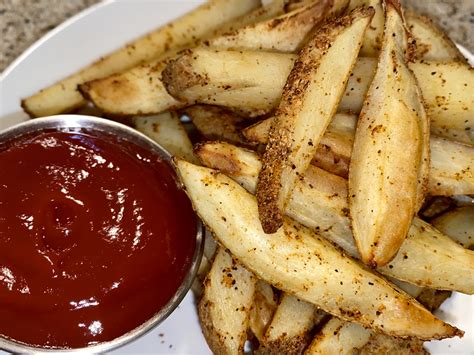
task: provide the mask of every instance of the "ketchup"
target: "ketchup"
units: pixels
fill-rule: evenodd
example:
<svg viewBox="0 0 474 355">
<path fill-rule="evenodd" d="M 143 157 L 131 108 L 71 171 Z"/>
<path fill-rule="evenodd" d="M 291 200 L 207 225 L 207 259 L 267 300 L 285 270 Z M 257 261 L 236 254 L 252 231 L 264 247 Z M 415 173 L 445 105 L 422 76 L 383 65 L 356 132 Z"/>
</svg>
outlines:
<svg viewBox="0 0 474 355">
<path fill-rule="evenodd" d="M 76 348 L 114 339 L 137 327 L 163 308 L 176 292 L 189 270 L 196 245 L 196 219 L 189 201 L 177 184 L 173 170 L 166 161 L 138 146 L 106 134 L 93 131 L 65 132 L 52 130 L 21 137 L 0 145 L 0 334 L 8 338 L 35 346 L 55 348 Z"/>
</svg>

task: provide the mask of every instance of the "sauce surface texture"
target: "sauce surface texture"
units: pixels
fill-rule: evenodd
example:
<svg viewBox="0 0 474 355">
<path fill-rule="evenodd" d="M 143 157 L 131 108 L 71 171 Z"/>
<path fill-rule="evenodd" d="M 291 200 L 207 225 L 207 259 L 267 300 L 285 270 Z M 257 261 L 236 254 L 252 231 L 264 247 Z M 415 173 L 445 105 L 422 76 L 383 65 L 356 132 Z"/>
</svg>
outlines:
<svg viewBox="0 0 474 355">
<path fill-rule="evenodd" d="M 0 334 L 31 345 L 47 347 L 81 347 L 113 339 L 133 329 L 150 318 L 167 303 L 179 287 L 190 267 L 195 249 L 196 219 L 188 199 L 178 187 L 172 169 L 167 162 L 136 145 L 94 132 L 68 132 L 50 131 L 31 136 L 24 136 L 0 146 Z"/>
</svg>

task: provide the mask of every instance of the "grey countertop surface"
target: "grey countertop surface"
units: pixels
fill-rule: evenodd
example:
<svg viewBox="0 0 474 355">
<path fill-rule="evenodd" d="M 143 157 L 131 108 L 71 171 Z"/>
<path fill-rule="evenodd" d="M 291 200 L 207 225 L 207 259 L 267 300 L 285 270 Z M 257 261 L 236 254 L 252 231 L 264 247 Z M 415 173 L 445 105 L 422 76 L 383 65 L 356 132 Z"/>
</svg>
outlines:
<svg viewBox="0 0 474 355">
<path fill-rule="evenodd" d="M 0 0 L 0 71 L 6 68 L 11 62 L 40 37 L 68 18 L 82 10 L 98 2 L 100 0 Z M 404 0 L 407 6 L 431 18 L 448 33 L 450 37 L 474 53 L 474 0 Z"/>
</svg>

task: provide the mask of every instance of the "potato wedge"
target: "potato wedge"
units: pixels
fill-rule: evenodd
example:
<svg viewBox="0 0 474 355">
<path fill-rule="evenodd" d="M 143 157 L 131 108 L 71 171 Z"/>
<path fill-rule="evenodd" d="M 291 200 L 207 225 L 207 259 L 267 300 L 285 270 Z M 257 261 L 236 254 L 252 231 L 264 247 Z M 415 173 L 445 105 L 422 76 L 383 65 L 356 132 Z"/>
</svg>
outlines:
<svg viewBox="0 0 474 355">
<path fill-rule="evenodd" d="M 349 171 L 349 206 L 354 237 L 362 259 L 369 266 L 385 265 L 395 257 L 408 232 L 413 217 L 421 206 L 428 181 L 429 163 L 429 122 L 423 104 L 423 100 L 415 77 L 406 64 L 409 59 L 409 34 L 406 29 L 399 1 L 385 1 L 385 26 L 382 46 L 376 72 L 358 121 Z"/>
<path fill-rule="evenodd" d="M 431 164 L 428 190 L 431 195 L 443 195 L 447 196 L 451 195 L 474 194 L 474 146 L 460 143 L 438 137 L 432 136 L 430 140 L 431 154 Z"/>
<path fill-rule="evenodd" d="M 162 73 L 170 58 L 177 54 L 174 50 L 164 60 L 151 64 L 145 64 L 124 72 L 101 79 L 88 82 L 80 86 L 81 93 L 103 111 L 115 115 L 151 114 L 184 106 L 179 101 L 170 96 L 164 87 L 161 79 Z M 256 25 L 251 24 L 234 32 L 213 38 L 212 43 L 219 44 L 220 48 L 232 47 L 238 44 L 239 48 L 250 50 L 268 49 L 286 51 L 288 47 L 286 40 L 291 37 L 295 46 L 297 40 L 303 41 L 305 36 L 312 26 L 322 18 L 326 13 L 338 11 L 338 5 L 342 10 L 347 0 L 337 0 L 331 8 L 326 0 L 319 0 L 316 4 L 309 5 L 276 19 L 269 19 Z M 211 39 L 200 43 L 205 47 L 211 45 Z M 277 7 L 282 7 L 280 3 Z"/>
<path fill-rule="evenodd" d="M 461 207 L 447 212 L 431 221 L 432 224 L 439 230 L 453 239 L 465 248 L 472 249 L 474 245 L 474 206 L 467 206 L 465 207 Z"/>
<path fill-rule="evenodd" d="M 447 35 L 428 18 L 412 11 L 407 11 L 406 16 L 406 20 L 408 27 L 416 42 L 415 60 L 441 61 L 439 62 L 457 61 L 467 64 L 467 61 L 455 44 Z"/>
<path fill-rule="evenodd" d="M 353 321 L 385 333 L 404 337 L 415 336 L 421 339 L 438 339 L 464 334 L 459 330 L 437 319 L 417 302 L 401 290 L 394 288 L 386 281 L 343 253 L 329 242 L 298 223 L 286 219 L 282 229 L 270 236 L 262 230 L 258 217 L 258 210 L 255 198 L 230 178 L 210 169 L 194 165 L 178 158 L 175 162 L 179 176 L 197 212 L 208 228 L 212 230 L 221 243 L 247 268 L 261 278 L 274 286 L 299 298 L 314 304 L 327 312 L 347 320 Z"/>
<path fill-rule="evenodd" d="M 419 82 L 426 105 L 427 112 L 431 120 L 431 132 L 434 134 L 469 144 L 474 144 L 474 95 L 472 95 L 474 88 L 474 83 L 472 79 L 474 76 L 474 68 L 469 66 L 453 62 L 447 63 L 424 63 L 425 65 L 417 62 L 409 65 L 414 72 Z M 437 88 L 433 87 L 436 84 Z"/>
<path fill-rule="evenodd" d="M 308 348 L 305 352 L 305 355 L 314 355 L 319 354 L 323 355 L 336 354 L 352 354 L 354 350 L 356 350 L 364 346 L 369 340 L 373 333 L 372 331 L 361 326 L 359 324 L 346 322 L 338 318 L 334 317 L 329 320 L 315 337 Z"/>
<path fill-rule="evenodd" d="M 402 339 L 389 336 L 366 329 L 355 323 L 344 322 L 337 318 L 332 318 L 329 322 L 324 325 L 320 332 L 316 335 L 305 354 L 352 354 L 356 353 L 371 354 L 386 354 L 390 353 L 413 354 L 425 354 L 423 347 L 423 342 L 417 339 Z M 390 280 L 410 295 L 416 298 L 423 292 L 422 288 L 390 278 Z"/>
<path fill-rule="evenodd" d="M 221 140 L 240 145 L 256 145 L 245 141 L 240 134 L 244 122 L 247 121 L 246 118 L 224 108 L 216 106 L 204 105 L 195 105 L 182 110 L 191 120 L 201 135 L 208 140 Z"/>
<path fill-rule="evenodd" d="M 224 249 L 219 248 L 210 271 L 204 283 L 204 292 L 198 306 L 198 313 L 203 333 L 210 348 L 215 354 L 242 354 L 245 341 L 247 337 L 247 331 L 251 306 L 253 302 L 256 280 L 255 276 L 239 263 Z"/>
<path fill-rule="evenodd" d="M 269 134 L 268 142 L 263 158 L 263 165 L 259 175 L 256 194 L 260 219 L 263 229 L 267 233 L 275 233 L 283 223 L 283 213 L 289 198 L 298 178 L 307 168 L 328 125 L 335 113 L 351 71 L 357 58 L 365 31 L 374 13 L 373 9 L 355 9 L 350 15 L 341 17 L 327 23 L 319 29 L 317 33 L 302 49 L 286 82 L 279 107 L 277 109 Z M 343 53 L 345 57 L 345 61 L 336 61 Z"/>
<path fill-rule="evenodd" d="M 181 122 L 177 113 L 173 112 L 165 112 L 161 114 L 153 116 L 135 117 L 134 122 L 135 128 L 165 148 L 171 155 L 179 157 L 191 162 L 198 163 L 197 159 L 193 153 L 193 147 L 185 129 Z"/>
<path fill-rule="evenodd" d="M 286 79 L 290 72 L 295 55 L 289 54 L 253 52 L 215 51 L 196 49 L 180 57 L 169 65 L 165 84 L 170 94 L 188 105 L 198 103 L 219 105 L 237 109 L 255 110 L 260 114 L 269 112 L 278 106 Z M 425 101 L 428 115 L 432 122 L 431 129 L 433 133 L 469 143 L 468 134 L 474 127 L 473 119 L 471 113 L 474 109 L 474 100 L 470 94 L 474 85 L 474 69 L 470 68 L 462 63 L 453 62 L 445 63 L 424 62 L 414 62 L 409 65 L 417 79 Z M 349 111 L 359 113 L 376 69 L 376 58 L 360 58 L 355 66 L 338 109 L 341 112 Z M 269 68 L 276 68 L 272 73 Z M 460 132 L 466 132 L 463 136 Z"/>
<path fill-rule="evenodd" d="M 289 13 L 276 18 L 269 21 L 257 23 L 235 31 L 206 41 L 205 45 L 217 48 L 222 48 L 236 50 L 243 50 L 251 48 L 265 50 L 274 50 L 280 52 L 293 52 L 297 50 L 301 47 L 303 39 L 307 36 L 311 29 L 326 17 L 337 15 L 343 12 L 349 4 L 349 0 L 337 0 L 333 1 L 321 0 L 316 0 Z M 265 35 L 256 36 L 257 32 Z"/>
<path fill-rule="evenodd" d="M 284 293 L 270 323 L 266 332 L 265 337 L 257 351 L 257 354 L 301 354 L 309 343 L 311 330 L 321 321 L 328 316 L 325 312 L 319 310 L 312 304 L 299 299 L 286 293 Z"/>
<path fill-rule="evenodd" d="M 431 135 L 430 140 L 430 167 L 428 187 L 428 194 L 435 196 L 444 196 L 468 194 L 474 194 L 474 173 L 471 169 L 474 165 L 474 147 L 464 144 Z M 353 139 L 355 133 L 356 117 L 348 114 L 336 114 L 325 133 L 314 157 L 312 163 L 317 166 L 334 174 L 344 177 L 348 176 L 348 167 L 352 152 Z M 268 133 L 272 118 L 259 122 L 243 130 L 243 135 L 251 142 L 266 144 L 268 140 Z"/>
<path fill-rule="evenodd" d="M 425 17 L 410 11 L 406 12 L 406 20 L 408 27 L 416 42 L 416 50 L 413 57 L 418 60 L 443 61 L 454 61 L 467 62 L 455 45 L 443 31 L 435 26 L 432 21 Z M 381 48 L 384 24 L 384 13 L 381 0 L 351 0 L 349 10 L 361 6 L 373 6 L 376 12 L 372 21 L 369 29 L 366 34 L 363 45 L 361 49 L 361 55 L 369 57 L 377 57 Z"/>
<path fill-rule="evenodd" d="M 406 239 L 397 255 L 388 266 L 378 268 L 377 271 L 385 275 L 420 286 L 425 286 L 437 289 L 458 291 L 468 294 L 474 294 L 474 280 L 471 276 L 474 272 L 474 252 L 463 248 L 422 220 L 415 218 Z M 360 257 L 353 238 L 348 217 L 347 188 L 347 180 L 311 166 L 305 173 L 304 179 L 297 184 L 287 208 L 286 214 L 344 249 L 346 253 L 356 258 Z M 250 192 L 254 192 L 258 175 L 261 165 L 257 155 L 253 152 L 224 143 L 208 143 L 197 146 L 195 152 L 204 165 L 217 169 L 230 176 Z"/>
<path fill-rule="evenodd" d="M 125 70 L 148 61 L 157 59 L 171 49 L 181 48 L 204 36 L 209 34 L 221 26 L 257 8 L 261 2 L 257 0 L 212 0 L 168 24 L 156 30 L 141 37 L 63 80 L 23 100 L 22 107 L 31 117 L 47 116 L 70 111 L 84 104 L 85 100 L 77 90 L 77 86 L 87 81 L 105 77 Z"/>
<path fill-rule="evenodd" d="M 256 284 L 254 300 L 250 314 L 249 328 L 260 343 L 263 341 L 265 332 L 273 317 L 273 315 L 278 306 L 277 301 L 277 297 L 274 292 L 272 286 L 264 281 L 258 280 Z"/>
</svg>

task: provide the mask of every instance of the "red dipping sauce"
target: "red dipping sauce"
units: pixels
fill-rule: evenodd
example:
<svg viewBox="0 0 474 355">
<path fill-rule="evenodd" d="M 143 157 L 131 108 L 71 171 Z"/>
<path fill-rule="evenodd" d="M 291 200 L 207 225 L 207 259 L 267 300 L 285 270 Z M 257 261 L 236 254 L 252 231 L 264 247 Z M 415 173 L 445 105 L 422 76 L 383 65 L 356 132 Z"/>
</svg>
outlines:
<svg viewBox="0 0 474 355">
<path fill-rule="evenodd" d="M 52 130 L 17 138 L 0 146 L 0 335 L 34 346 L 57 348 L 78 348 L 114 339 L 137 327 L 161 310 L 175 294 L 190 268 L 196 247 L 196 219 L 185 193 L 178 187 L 173 170 L 165 160 L 132 143 L 96 131 L 62 132 Z"/>
</svg>

